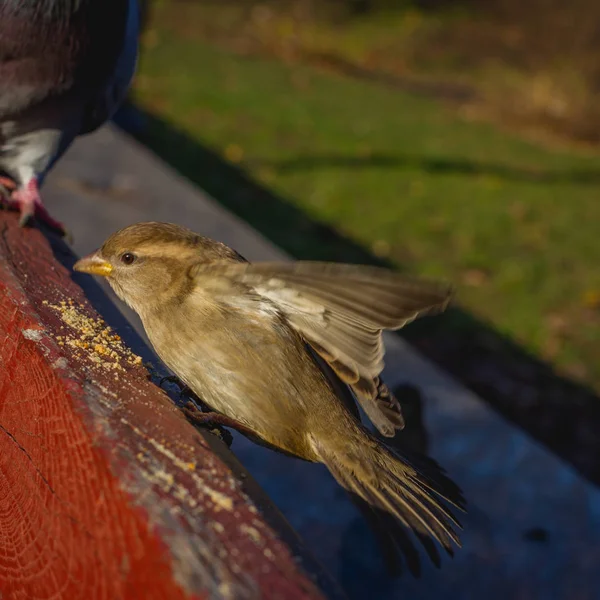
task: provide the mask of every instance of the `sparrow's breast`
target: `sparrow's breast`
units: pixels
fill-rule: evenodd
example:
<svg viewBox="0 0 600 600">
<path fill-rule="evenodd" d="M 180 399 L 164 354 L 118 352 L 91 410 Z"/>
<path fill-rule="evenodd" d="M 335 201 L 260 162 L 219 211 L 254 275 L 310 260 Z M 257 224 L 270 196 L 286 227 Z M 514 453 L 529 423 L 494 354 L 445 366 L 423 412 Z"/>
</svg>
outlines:
<svg viewBox="0 0 600 600">
<path fill-rule="evenodd" d="M 211 315 L 182 315 L 176 328 L 172 315 L 162 319 L 145 319 L 144 324 L 149 337 L 161 359 L 179 377 L 210 407 L 250 427 L 265 439 L 291 452 L 310 458 L 310 450 L 304 448 L 310 423 L 318 412 L 334 412 L 339 406 L 322 372 L 308 354 L 300 337 L 275 315 L 253 313 L 251 318 L 241 312 L 222 312 Z"/>
</svg>

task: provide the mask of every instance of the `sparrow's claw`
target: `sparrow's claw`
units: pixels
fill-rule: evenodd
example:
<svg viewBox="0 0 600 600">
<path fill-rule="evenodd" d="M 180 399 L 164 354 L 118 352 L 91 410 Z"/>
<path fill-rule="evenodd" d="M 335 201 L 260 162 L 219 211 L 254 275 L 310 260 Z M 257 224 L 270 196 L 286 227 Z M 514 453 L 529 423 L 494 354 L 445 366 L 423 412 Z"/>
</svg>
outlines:
<svg viewBox="0 0 600 600">
<path fill-rule="evenodd" d="M 180 400 L 183 399 L 192 397 L 192 398 L 196 399 L 196 397 L 192 390 L 187 386 L 176 376 L 171 375 L 169 376 L 165 376 L 160 379 L 158 386 L 163 389 L 163 384 L 166 382 L 170 383 L 176 386 L 179 390 Z M 186 400 L 188 404 L 192 403 L 188 400 Z"/>
<path fill-rule="evenodd" d="M 228 447 L 231 447 L 233 440 L 231 433 L 223 428 L 227 426 L 239 430 L 239 428 L 245 429 L 244 427 L 232 419 L 218 413 L 212 412 L 200 412 L 192 402 L 188 402 L 186 406 L 182 408 L 183 412 L 190 421 L 195 425 L 207 428 L 211 432 L 217 434 Z"/>
</svg>

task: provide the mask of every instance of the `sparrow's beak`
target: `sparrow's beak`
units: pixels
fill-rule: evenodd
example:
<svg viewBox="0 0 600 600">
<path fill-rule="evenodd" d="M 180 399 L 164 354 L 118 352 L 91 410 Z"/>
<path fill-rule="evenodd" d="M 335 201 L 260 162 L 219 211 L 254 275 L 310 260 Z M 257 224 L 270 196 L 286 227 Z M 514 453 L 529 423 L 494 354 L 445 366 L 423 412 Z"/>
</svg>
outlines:
<svg viewBox="0 0 600 600">
<path fill-rule="evenodd" d="M 75 271 L 106 277 L 110 275 L 113 269 L 111 264 L 99 256 L 97 252 L 95 252 L 77 261 L 73 267 Z"/>
</svg>

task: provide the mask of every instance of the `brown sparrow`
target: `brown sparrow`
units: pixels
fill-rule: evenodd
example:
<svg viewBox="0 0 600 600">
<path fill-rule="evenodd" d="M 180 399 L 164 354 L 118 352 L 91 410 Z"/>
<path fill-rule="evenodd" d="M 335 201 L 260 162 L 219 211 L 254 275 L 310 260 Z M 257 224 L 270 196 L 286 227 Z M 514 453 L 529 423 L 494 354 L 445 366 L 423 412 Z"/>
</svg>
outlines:
<svg viewBox="0 0 600 600">
<path fill-rule="evenodd" d="M 419 556 L 409 532 L 414 534 L 437 566 L 441 562 L 434 539 L 450 554 L 459 542 L 455 529 L 461 528 L 448 505 L 464 510 L 462 493 L 433 460 L 391 449 L 360 424 L 355 398 L 381 434 L 389 437 L 404 425 L 400 405 L 380 379 L 384 353 L 382 329 L 397 330 L 420 315 L 444 310 L 453 292 L 448 285 L 419 280 L 383 268 L 315 262 L 249 263 L 231 248 L 176 225 L 150 222 L 132 225 L 112 235 L 98 251 L 76 262 L 75 270 L 106 277 L 116 294 L 139 314 L 152 345 L 165 364 L 213 410 L 223 416 L 221 423 L 231 424 L 265 444 L 305 460 L 324 463 L 341 486 L 346 489 L 376 531 L 390 567 L 398 567 L 400 551 L 413 575 L 420 572 Z"/>
</svg>

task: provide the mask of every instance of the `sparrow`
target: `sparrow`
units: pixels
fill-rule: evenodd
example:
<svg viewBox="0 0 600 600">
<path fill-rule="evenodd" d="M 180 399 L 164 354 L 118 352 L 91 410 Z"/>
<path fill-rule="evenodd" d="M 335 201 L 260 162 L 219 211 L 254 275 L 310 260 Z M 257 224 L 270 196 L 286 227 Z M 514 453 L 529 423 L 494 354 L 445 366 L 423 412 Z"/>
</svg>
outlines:
<svg viewBox="0 0 600 600">
<path fill-rule="evenodd" d="M 454 545 L 460 545 L 457 532 L 461 527 L 452 509 L 464 510 L 466 504 L 459 488 L 432 459 L 390 447 L 382 440 L 404 426 L 400 404 L 379 377 L 384 365 L 383 329 L 396 330 L 419 316 L 442 311 L 451 299 L 453 289 L 445 284 L 411 278 L 383 268 L 320 262 L 278 262 L 250 263 L 229 247 L 174 224 L 149 222 L 128 226 L 109 237 L 99 250 L 75 263 L 74 270 L 105 277 L 117 296 L 139 314 L 148 337 L 159 357 L 213 412 L 206 416 L 211 422 L 229 425 L 265 445 L 304 460 L 323 463 L 360 509 L 377 534 L 388 566 L 395 574 L 401 570 L 402 555 L 412 575 L 420 575 L 420 555 L 414 543 L 417 539 L 435 564 L 440 567 L 440 555 L 435 540 L 452 556 Z M 360 422 L 357 401 L 381 435 L 376 435 Z"/>
<path fill-rule="evenodd" d="M 137 58 L 139 19 L 138 0 L 0 0 L 0 204 L 20 210 L 20 224 L 25 224 L 34 216 L 53 228 L 65 233 L 63 225 L 51 216 L 43 204 L 39 190 L 46 176 L 77 136 L 94 131 L 111 117 L 125 96 L 133 76 Z"/>
</svg>

